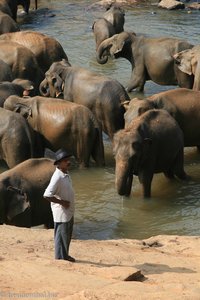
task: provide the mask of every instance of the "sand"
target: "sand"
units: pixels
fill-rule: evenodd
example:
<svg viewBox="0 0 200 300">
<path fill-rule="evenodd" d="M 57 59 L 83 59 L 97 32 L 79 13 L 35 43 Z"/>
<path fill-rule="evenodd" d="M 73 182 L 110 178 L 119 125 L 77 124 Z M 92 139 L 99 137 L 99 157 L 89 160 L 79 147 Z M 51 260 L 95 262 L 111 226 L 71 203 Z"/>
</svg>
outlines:
<svg viewBox="0 0 200 300">
<path fill-rule="evenodd" d="M 143 240 L 133 240 L 129 239 L 117 240 L 71 240 L 70 254 L 76 258 L 76 263 L 54 259 L 53 230 L 20 228 L 14 226 L 0 225 L 0 299 L 40 299 L 99 300 L 138 299 L 175 300 L 182 299 L 195 300 L 200 299 L 200 236 L 158 236 Z"/>
</svg>

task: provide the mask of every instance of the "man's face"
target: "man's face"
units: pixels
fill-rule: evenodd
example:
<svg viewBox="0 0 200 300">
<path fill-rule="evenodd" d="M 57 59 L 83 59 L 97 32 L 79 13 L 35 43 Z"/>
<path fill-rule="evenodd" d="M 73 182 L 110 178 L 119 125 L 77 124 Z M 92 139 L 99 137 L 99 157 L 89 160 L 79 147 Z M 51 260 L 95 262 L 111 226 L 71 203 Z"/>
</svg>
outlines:
<svg viewBox="0 0 200 300">
<path fill-rule="evenodd" d="M 63 158 L 62 160 L 58 162 L 58 166 L 61 170 L 66 171 L 68 170 L 71 164 L 70 158 Z"/>
</svg>

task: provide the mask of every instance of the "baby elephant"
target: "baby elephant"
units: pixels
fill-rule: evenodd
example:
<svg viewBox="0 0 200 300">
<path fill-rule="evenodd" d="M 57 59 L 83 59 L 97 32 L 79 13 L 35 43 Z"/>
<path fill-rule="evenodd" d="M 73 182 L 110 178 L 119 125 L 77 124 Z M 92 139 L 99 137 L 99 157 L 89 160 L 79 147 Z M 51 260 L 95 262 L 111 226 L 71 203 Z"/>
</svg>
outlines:
<svg viewBox="0 0 200 300">
<path fill-rule="evenodd" d="M 128 127 L 117 132 L 114 136 L 114 142 L 113 147 L 116 163 L 115 177 L 117 190 L 120 195 L 130 196 L 131 191 L 133 176 L 134 175 L 138 176 L 143 188 L 143 197 L 151 197 L 151 184 L 154 173 L 158 173 L 163 172 L 167 178 L 171 178 L 175 175 L 182 180 L 187 178 L 183 165 L 184 161 L 184 154 L 183 150 L 184 144 L 182 132 L 175 120 L 170 115 L 167 111 L 154 109 L 146 112 L 131 122 Z"/>
</svg>

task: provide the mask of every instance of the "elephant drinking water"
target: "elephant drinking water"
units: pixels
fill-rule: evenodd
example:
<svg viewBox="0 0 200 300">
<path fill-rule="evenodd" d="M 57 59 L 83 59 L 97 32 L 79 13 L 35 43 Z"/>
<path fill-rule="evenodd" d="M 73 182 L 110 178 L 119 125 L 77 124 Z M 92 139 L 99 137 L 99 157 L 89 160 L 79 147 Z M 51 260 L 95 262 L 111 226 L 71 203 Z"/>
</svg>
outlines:
<svg viewBox="0 0 200 300">
<path fill-rule="evenodd" d="M 163 172 L 167 177 L 171 178 L 175 175 L 181 179 L 186 179 L 186 176 L 183 165 L 184 159 L 183 147 L 184 147 L 183 135 L 181 130 L 176 122 L 170 114 L 164 110 L 149 110 L 131 122 L 128 127 L 117 132 L 114 137 L 113 149 L 115 154 L 116 166 L 115 174 L 116 182 L 116 187 L 119 194 L 129 196 L 131 192 L 132 181 L 134 175 L 138 176 L 140 182 L 143 188 L 143 197 L 151 197 L 151 184 L 154 173 L 158 173 Z"/>
</svg>

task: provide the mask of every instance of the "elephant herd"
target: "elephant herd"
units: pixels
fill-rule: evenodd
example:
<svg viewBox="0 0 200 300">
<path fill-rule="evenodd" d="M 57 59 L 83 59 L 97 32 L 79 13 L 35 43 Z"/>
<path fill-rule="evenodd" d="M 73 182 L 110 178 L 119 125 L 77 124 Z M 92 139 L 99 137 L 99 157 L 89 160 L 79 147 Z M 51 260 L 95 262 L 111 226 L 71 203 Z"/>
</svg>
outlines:
<svg viewBox="0 0 200 300">
<path fill-rule="evenodd" d="M 188 42 L 174 38 L 148 38 L 124 31 L 125 13 L 119 6 L 111 5 L 102 17 L 94 22 L 92 28 L 96 44 L 96 57 L 98 63 L 105 64 L 110 56 L 114 58 L 124 57 L 129 60 L 132 66 L 131 78 L 126 88 L 116 80 L 72 64 L 61 44 L 54 38 L 36 31 L 25 31 L 5 32 L 0 35 L 0 110 L 0 159 L 4 161 L 9 169 L 0 175 L 0 223 L 29 227 L 44 223 L 48 228 L 53 226 L 52 216 L 49 204 L 41 197 L 55 168 L 50 158 L 45 157 L 46 150 L 50 149 L 53 153 L 60 148 L 64 148 L 73 154 L 80 168 L 88 168 L 92 162 L 102 168 L 105 164 L 103 132 L 107 135 L 111 142 L 116 163 L 115 172 L 116 189 L 119 194 L 129 196 L 131 192 L 133 176 L 137 176 L 143 188 L 143 197 L 151 197 L 151 184 L 154 173 L 163 172 L 167 178 L 171 179 L 175 176 L 186 181 L 188 177 L 184 170 L 184 147 L 200 146 L 200 135 L 197 129 L 200 124 L 200 98 L 199 57 L 198 46 L 194 46 Z M 128 92 L 135 89 L 143 92 L 146 80 L 151 80 L 162 85 L 178 85 L 179 88 L 153 95 L 147 99 L 130 99 Z M 20 4 L 31 1 L 12 1 Z M 10 1 L 2 0 L 0 4 L 5 2 L 9 5 Z M 187 72 L 183 69 L 187 61 Z M 13 20 L 17 19 L 13 13 Z"/>
</svg>

